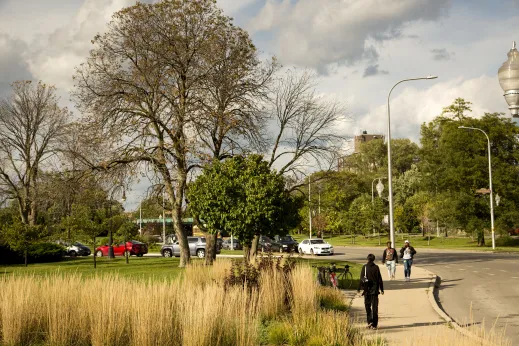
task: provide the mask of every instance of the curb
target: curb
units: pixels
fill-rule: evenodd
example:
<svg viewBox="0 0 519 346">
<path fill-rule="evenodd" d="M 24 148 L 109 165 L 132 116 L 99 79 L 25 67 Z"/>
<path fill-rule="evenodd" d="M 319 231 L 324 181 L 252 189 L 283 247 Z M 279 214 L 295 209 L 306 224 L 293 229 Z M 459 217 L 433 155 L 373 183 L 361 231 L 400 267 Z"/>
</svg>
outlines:
<svg viewBox="0 0 519 346">
<path fill-rule="evenodd" d="M 438 315 L 448 323 L 457 331 L 465 336 L 470 338 L 482 345 L 494 345 L 489 342 L 481 338 L 460 325 L 455 321 L 440 307 L 436 298 L 434 297 L 438 297 L 438 293 L 441 283 L 441 277 L 431 272 L 432 276 L 431 280 L 429 284 L 428 295 L 429 300 L 433 308 L 438 314 Z M 434 286 L 433 290 L 430 289 L 432 284 Z"/>
</svg>

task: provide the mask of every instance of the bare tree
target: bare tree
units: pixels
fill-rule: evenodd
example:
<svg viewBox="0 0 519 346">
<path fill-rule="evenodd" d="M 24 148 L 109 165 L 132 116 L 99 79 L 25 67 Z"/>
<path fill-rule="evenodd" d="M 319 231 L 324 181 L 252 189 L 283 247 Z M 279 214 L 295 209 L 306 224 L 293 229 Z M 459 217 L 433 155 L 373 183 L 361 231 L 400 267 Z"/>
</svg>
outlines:
<svg viewBox="0 0 519 346">
<path fill-rule="evenodd" d="M 60 108 L 54 87 L 46 85 L 40 82 L 36 84 L 29 81 L 18 81 L 13 84 L 13 97 L 0 101 L 0 193 L 6 198 L 15 199 L 19 207 L 20 217 L 23 224 L 33 226 L 37 223 L 38 209 L 38 191 L 40 180 L 40 174 L 53 157 L 57 154 L 62 145 L 62 141 L 65 137 L 67 122 L 72 114 L 65 108 Z"/>
<path fill-rule="evenodd" d="M 315 90 L 317 84 L 315 76 L 307 71 L 300 72 L 288 70 L 283 78 L 279 79 L 275 85 L 270 96 L 271 110 L 271 128 L 275 129 L 268 150 L 270 167 L 278 169 L 278 174 L 285 175 L 290 183 L 290 190 L 294 190 L 302 186 L 305 168 L 313 166 L 325 171 L 331 170 L 334 165 L 346 138 L 338 133 L 339 124 L 348 118 L 343 105 L 339 102 L 327 99 L 318 95 Z M 259 237 L 255 237 L 251 250 L 252 255 L 255 255 Z"/>
<path fill-rule="evenodd" d="M 325 99 L 316 93 L 315 88 L 317 84 L 314 75 L 306 70 L 301 73 L 289 70 L 283 78 L 279 80 L 271 95 L 272 115 L 277 131 L 270 147 L 270 166 L 278 168 L 279 174 L 300 175 L 303 169 L 311 165 L 328 169 L 335 160 L 344 143 L 345 137 L 341 136 L 337 131 L 339 123 L 348 119 L 344 106 L 339 102 Z"/>
<path fill-rule="evenodd" d="M 94 47 L 86 63 L 78 67 L 75 77 L 76 83 L 75 97 L 78 108 L 84 112 L 83 125 L 84 139 L 102 148 L 93 159 L 82 157 L 93 168 L 110 170 L 122 165 L 150 169 L 160 178 L 172 207 L 173 225 L 179 241 L 181 250 L 180 266 L 186 266 L 190 260 L 187 237 L 181 223 L 184 194 L 188 174 L 207 159 L 200 148 L 197 134 L 209 133 L 200 126 L 207 122 L 199 120 L 206 111 L 203 100 L 211 88 L 207 84 L 207 77 L 214 73 L 222 55 L 219 51 L 223 39 L 243 35 L 232 24 L 230 18 L 223 16 L 213 0 L 166 0 L 155 4 L 137 4 L 114 14 L 105 35 L 96 35 L 93 41 Z M 221 156 L 221 148 L 217 140 L 212 148 L 213 155 Z"/>
</svg>

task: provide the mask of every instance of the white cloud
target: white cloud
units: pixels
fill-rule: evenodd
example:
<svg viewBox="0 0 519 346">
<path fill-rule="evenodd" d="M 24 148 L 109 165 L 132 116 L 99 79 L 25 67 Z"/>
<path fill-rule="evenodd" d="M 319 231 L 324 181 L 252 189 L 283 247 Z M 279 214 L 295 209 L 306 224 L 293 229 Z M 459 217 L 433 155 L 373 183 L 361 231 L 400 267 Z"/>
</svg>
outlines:
<svg viewBox="0 0 519 346">
<path fill-rule="evenodd" d="M 384 41 L 399 36 L 402 29 L 411 22 L 422 20 L 426 21 L 438 19 L 449 6 L 450 0 L 401 0 L 397 1 L 375 0 L 300 0 L 296 2 L 289 0 L 268 0 L 258 15 L 251 21 L 249 29 L 253 32 L 274 31 L 275 41 L 273 42 L 277 54 L 283 63 L 312 67 L 324 72 L 332 64 L 350 64 L 366 58 L 374 60 L 373 54 L 374 50 L 371 44 L 375 41 Z"/>
<path fill-rule="evenodd" d="M 235 15 L 236 14 L 242 9 L 258 1 L 259 0 L 218 0 L 217 3 L 219 7 L 223 9 L 224 13 L 229 16 Z"/>
<path fill-rule="evenodd" d="M 53 84 L 69 92 L 73 85 L 72 77 L 75 67 L 84 62 L 92 46 L 91 41 L 96 34 L 104 31 L 114 12 L 135 4 L 136 0 L 85 0 L 77 12 L 70 21 L 50 34 L 47 39 L 36 42 L 32 45 L 28 58 L 28 62 L 34 75 L 48 83 Z"/>
<path fill-rule="evenodd" d="M 507 105 L 502 96 L 502 92 L 494 77 L 483 75 L 479 77 L 466 80 L 459 78 L 452 79 L 445 82 L 439 82 L 426 89 L 418 89 L 408 84 L 408 86 L 402 85 L 400 90 L 395 89 L 396 93 L 393 94 L 390 103 L 392 131 L 392 138 L 407 137 L 418 143 L 420 135 L 420 127 L 422 123 L 430 121 L 441 114 L 443 108 L 450 105 L 458 96 L 473 103 L 471 117 L 480 117 L 486 112 L 504 112 L 508 114 Z M 355 132 L 368 128 L 372 133 L 387 133 L 387 105 L 378 106 L 356 120 Z"/>
<path fill-rule="evenodd" d="M 23 55 L 27 47 L 24 42 L 18 39 L 15 39 L 5 34 L 0 33 L 0 97 L 4 97 L 10 94 L 11 89 L 10 85 L 14 80 L 28 79 L 32 79 L 32 75 L 29 71 L 29 66 L 24 62 Z"/>
</svg>

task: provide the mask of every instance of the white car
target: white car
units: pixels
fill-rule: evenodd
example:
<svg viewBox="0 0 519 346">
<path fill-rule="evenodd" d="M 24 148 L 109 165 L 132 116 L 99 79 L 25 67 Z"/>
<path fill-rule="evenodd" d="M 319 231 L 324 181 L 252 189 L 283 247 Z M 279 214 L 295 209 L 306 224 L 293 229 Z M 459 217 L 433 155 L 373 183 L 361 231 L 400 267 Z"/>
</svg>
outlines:
<svg viewBox="0 0 519 346">
<path fill-rule="evenodd" d="M 300 254 L 323 255 L 333 255 L 334 251 L 333 246 L 328 243 L 322 239 L 316 238 L 312 239 L 306 239 L 302 241 L 299 245 L 298 249 Z"/>
</svg>

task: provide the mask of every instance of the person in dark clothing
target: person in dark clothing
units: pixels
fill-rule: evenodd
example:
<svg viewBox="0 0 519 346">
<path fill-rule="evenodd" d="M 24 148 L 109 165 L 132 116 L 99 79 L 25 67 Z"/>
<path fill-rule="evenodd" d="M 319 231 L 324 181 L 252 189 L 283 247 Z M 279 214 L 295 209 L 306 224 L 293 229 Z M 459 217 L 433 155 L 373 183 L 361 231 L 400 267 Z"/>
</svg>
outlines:
<svg viewBox="0 0 519 346">
<path fill-rule="evenodd" d="M 403 260 L 404 268 L 405 281 L 410 281 L 411 269 L 413 262 L 413 258 L 416 253 L 415 249 L 411 246 L 408 240 L 407 241 L 406 239 L 405 244 L 400 251 L 400 256 Z"/>
<path fill-rule="evenodd" d="M 389 280 L 391 280 L 395 279 L 396 269 L 396 265 L 398 262 L 398 256 L 396 250 L 390 245 L 392 244 L 389 240 L 387 243 L 387 247 L 384 251 L 382 257 L 382 263 L 386 265 L 388 272 Z"/>
<path fill-rule="evenodd" d="M 378 305 L 379 301 L 378 294 L 384 294 L 383 282 L 379 268 L 375 263 L 375 257 L 372 253 L 367 256 L 368 263 L 363 266 L 360 276 L 360 283 L 357 292 L 363 289 L 363 293 L 365 306 L 367 317 L 368 328 L 373 329 L 377 329 L 378 325 Z"/>
</svg>

